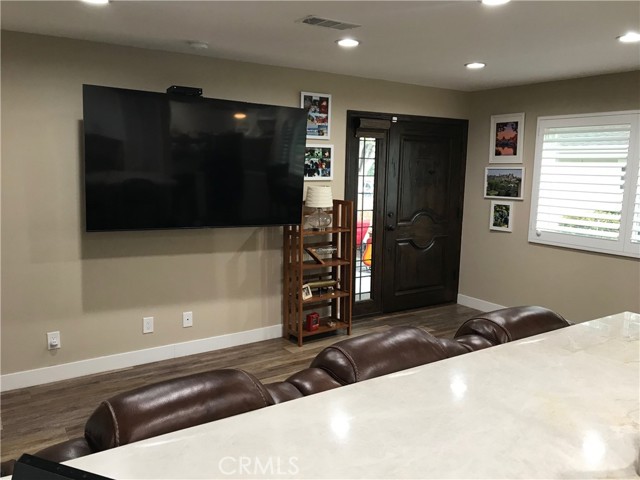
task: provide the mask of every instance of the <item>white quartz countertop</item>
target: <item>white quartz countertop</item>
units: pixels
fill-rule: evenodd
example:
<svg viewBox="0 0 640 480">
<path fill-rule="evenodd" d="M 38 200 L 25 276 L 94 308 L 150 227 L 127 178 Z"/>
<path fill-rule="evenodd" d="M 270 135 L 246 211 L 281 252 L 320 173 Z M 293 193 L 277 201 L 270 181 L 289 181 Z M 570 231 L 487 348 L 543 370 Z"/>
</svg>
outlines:
<svg viewBox="0 0 640 480">
<path fill-rule="evenodd" d="M 640 383 L 639 314 L 627 312 L 434 363 L 162 436 L 67 462 L 68 465 L 117 479 L 242 478 L 368 478 L 543 479 L 637 478 L 638 452 L 640 448 Z"/>
</svg>

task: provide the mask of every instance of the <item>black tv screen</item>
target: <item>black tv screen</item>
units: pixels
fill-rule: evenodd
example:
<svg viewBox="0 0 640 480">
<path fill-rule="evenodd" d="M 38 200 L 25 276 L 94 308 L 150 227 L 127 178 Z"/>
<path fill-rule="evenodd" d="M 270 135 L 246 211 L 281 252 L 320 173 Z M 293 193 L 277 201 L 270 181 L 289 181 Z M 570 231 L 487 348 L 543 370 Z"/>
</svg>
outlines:
<svg viewBox="0 0 640 480">
<path fill-rule="evenodd" d="M 304 109 L 89 85 L 83 85 L 84 132 L 84 184 L 86 231 L 99 231 L 282 225 L 300 223 L 302 206 L 306 117 Z"/>
</svg>

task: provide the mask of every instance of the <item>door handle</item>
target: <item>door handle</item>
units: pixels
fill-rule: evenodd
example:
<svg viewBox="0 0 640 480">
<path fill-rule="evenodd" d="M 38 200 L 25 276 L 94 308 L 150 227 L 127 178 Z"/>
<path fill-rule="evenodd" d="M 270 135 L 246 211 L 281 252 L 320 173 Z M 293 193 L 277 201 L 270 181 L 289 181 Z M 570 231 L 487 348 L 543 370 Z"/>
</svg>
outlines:
<svg viewBox="0 0 640 480">
<path fill-rule="evenodd" d="M 389 224 L 387 224 L 385 228 L 388 231 L 393 231 L 396 229 L 395 225 Z M 389 219 L 390 220 L 393 218 L 394 214 L 393 212 L 389 212 L 388 211 L 387 216 Z"/>
</svg>

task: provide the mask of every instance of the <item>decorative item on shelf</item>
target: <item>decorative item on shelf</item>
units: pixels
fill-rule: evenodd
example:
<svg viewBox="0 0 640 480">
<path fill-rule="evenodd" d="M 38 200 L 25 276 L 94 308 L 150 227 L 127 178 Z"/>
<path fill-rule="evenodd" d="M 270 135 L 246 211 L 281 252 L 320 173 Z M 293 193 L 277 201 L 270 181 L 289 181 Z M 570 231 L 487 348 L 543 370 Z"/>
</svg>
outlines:
<svg viewBox="0 0 640 480">
<path fill-rule="evenodd" d="M 307 284 L 306 284 L 302 286 L 302 299 L 305 300 L 306 300 L 312 297 L 313 295 L 311 289 L 311 287 Z"/>
<path fill-rule="evenodd" d="M 306 315 L 306 330 L 310 331 L 314 331 L 318 330 L 320 324 L 319 315 L 317 312 L 313 312 Z"/>
<path fill-rule="evenodd" d="M 324 231 L 330 224 L 332 220 L 330 215 L 322 209 L 333 207 L 333 203 L 331 187 L 325 186 L 308 186 L 305 204 L 308 207 L 314 208 L 317 210 L 306 218 L 308 223 L 314 230 Z"/>
<path fill-rule="evenodd" d="M 306 285 L 313 289 L 314 288 L 318 288 L 335 287 L 339 284 L 339 280 L 320 280 L 318 281 L 308 282 Z"/>
<path fill-rule="evenodd" d="M 308 282 L 307 285 L 312 289 L 317 289 L 319 294 L 327 294 L 333 292 L 334 288 L 338 288 L 339 280 L 321 280 L 317 281 Z"/>
<path fill-rule="evenodd" d="M 332 255 L 337 252 L 337 247 L 333 246 L 328 246 L 326 247 L 305 247 L 305 251 L 319 264 L 325 264 L 324 259 L 319 255 Z"/>
</svg>

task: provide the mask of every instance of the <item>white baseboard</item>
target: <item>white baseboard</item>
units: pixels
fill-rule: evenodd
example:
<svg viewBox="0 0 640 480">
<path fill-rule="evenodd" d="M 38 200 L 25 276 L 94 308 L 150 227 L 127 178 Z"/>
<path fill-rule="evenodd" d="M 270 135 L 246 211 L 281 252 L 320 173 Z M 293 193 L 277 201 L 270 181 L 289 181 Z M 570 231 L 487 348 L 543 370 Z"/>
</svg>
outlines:
<svg viewBox="0 0 640 480">
<path fill-rule="evenodd" d="M 53 366 L 2 375 L 0 379 L 0 391 L 4 392 L 11 390 L 63 380 L 164 360 L 211 351 L 280 337 L 282 333 L 282 325 L 274 325 L 257 329 L 158 347 L 100 357 Z"/>
<path fill-rule="evenodd" d="M 487 312 L 504 308 L 507 307 L 497 304 L 493 303 L 483 300 L 461 294 L 458 294 L 457 299 L 457 303 L 461 305 L 479 310 L 483 312 Z"/>
</svg>

